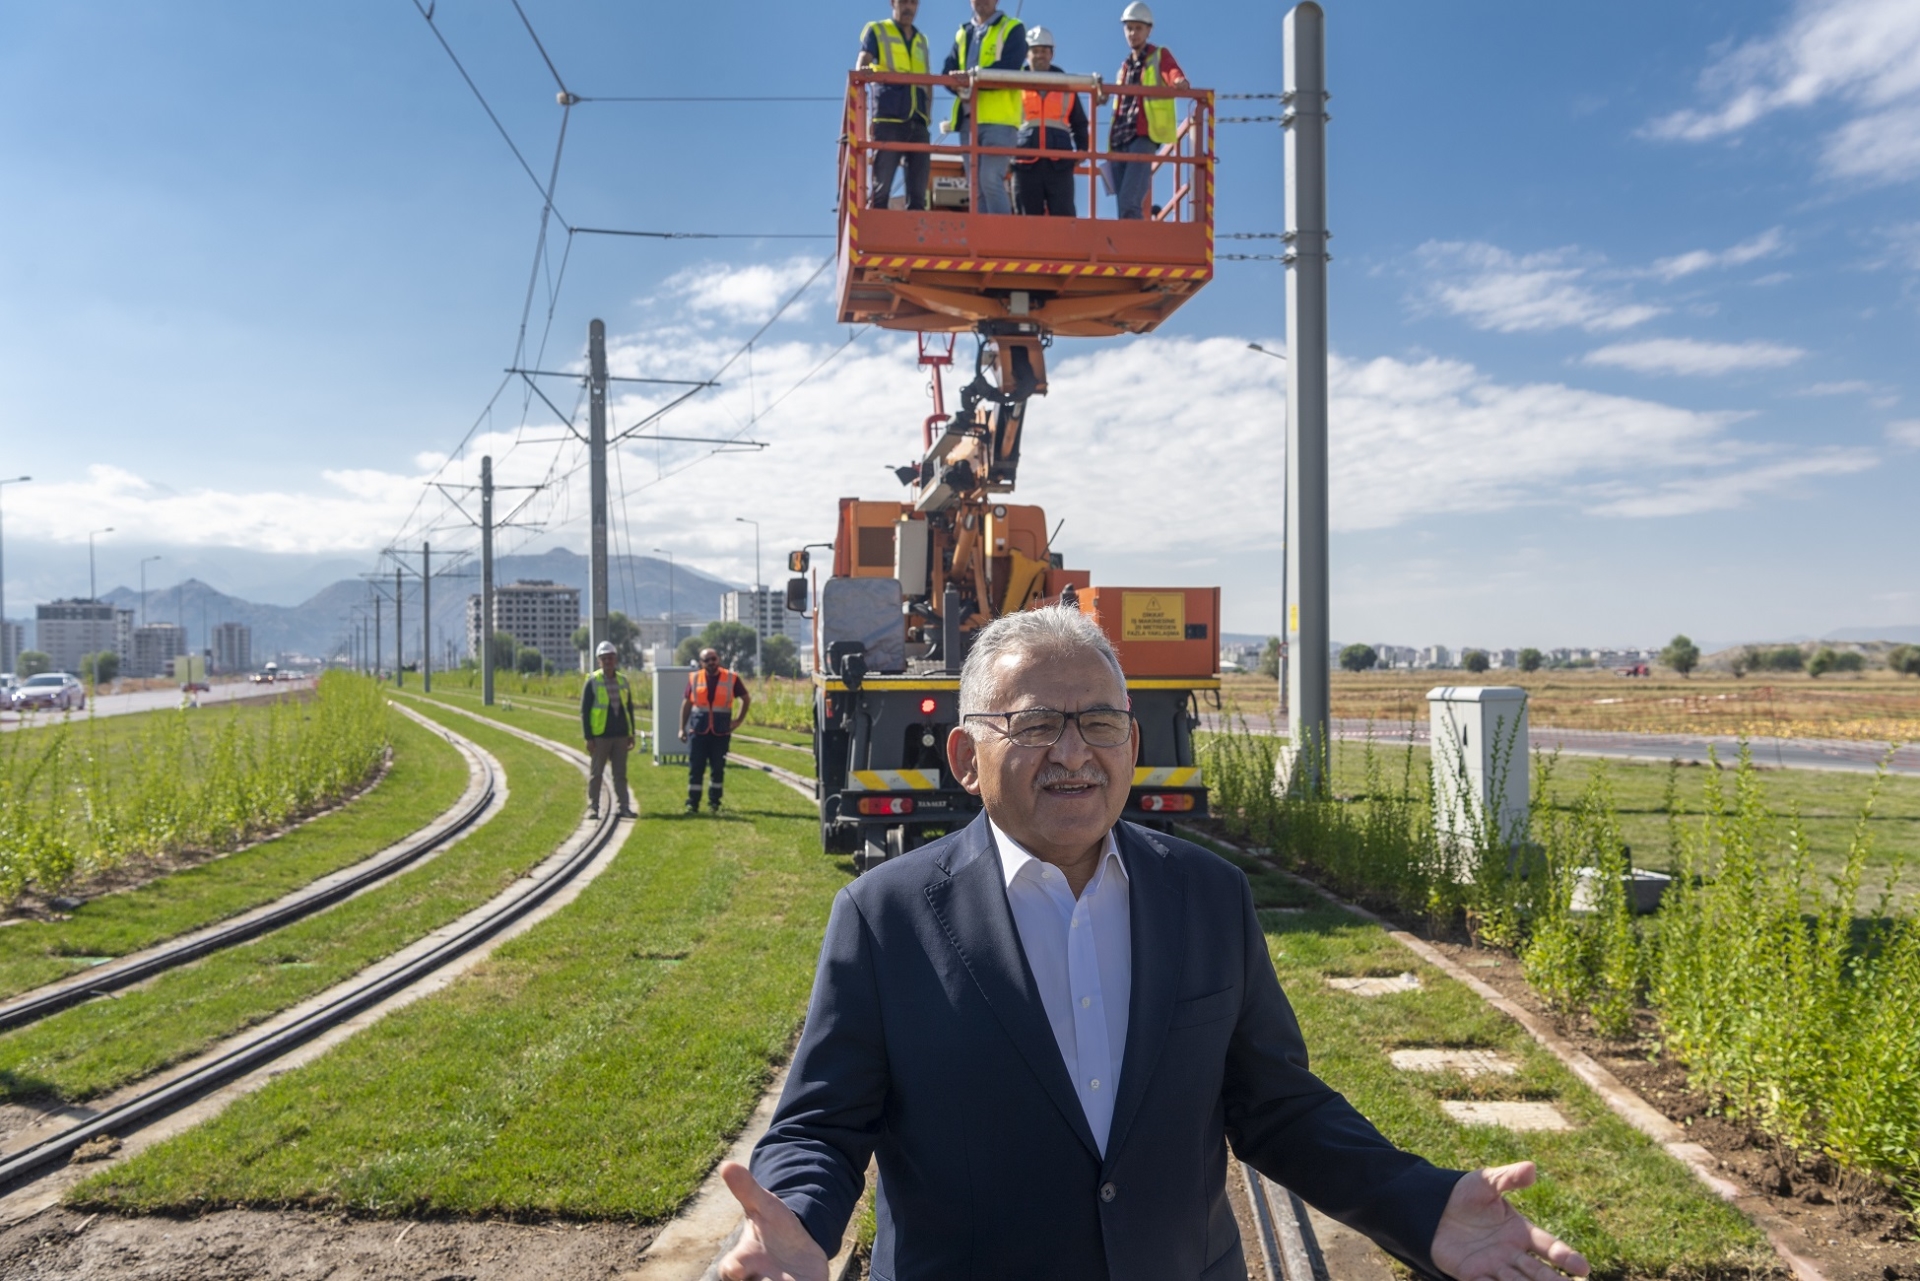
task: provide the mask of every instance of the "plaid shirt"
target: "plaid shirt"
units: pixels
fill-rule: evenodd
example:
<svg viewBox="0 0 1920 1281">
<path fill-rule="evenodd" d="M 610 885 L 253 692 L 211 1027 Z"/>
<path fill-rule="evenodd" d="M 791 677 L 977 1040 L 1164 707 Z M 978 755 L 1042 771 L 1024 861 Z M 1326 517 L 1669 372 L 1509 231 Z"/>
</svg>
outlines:
<svg viewBox="0 0 1920 1281">
<path fill-rule="evenodd" d="M 1117 73 L 1116 82 L 1122 85 L 1141 85 L 1146 62 L 1157 49 L 1160 53 L 1159 80 L 1163 85 L 1184 79 L 1184 74 L 1170 52 L 1148 42 L 1137 52 L 1130 54 Z M 1118 151 L 1143 133 L 1142 125 L 1143 99 L 1132 95 L 1123 95 L 1116 98 L 1108 149 Z"/>
</svg>

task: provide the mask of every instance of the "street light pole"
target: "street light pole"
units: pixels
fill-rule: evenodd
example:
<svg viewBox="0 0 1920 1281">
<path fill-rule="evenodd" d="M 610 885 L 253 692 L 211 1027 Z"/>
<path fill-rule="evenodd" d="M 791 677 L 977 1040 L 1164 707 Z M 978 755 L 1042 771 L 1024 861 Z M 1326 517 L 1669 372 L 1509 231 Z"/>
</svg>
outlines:
<svg viewBox="0 0 1920 1281">
<path fill-rule="evenodd" d="M 762 636 L 766 613 L 761 581 L 760 538 L 760 522 L 748 518 L 736 517 L 737 522 L 751 524 L 755 530 L 755 581 L 754 598 L 755 668 L 756 676 L 764 680 L 765 674 L 762 650 Z"/>
<path fill-rule="evenodd" d="M 89 567 L 90 579 L 89 602 L 97 602 L 97 582 L 95 572 L 95 561 L 94 542 L 96 534 L 114 532 L 114 527 L 106 527 L 101 529 L 89 531 L 88 537 L 89 545 Z"/>
<path fill-rule="evenodd" d="M 147 624 L 147 590 L 145 582 L 145 567 L 149 563 L 163 559 L 159 554 L 141 559 L 139 564 L 141 588 L 141 624 L 144 628 Z"/>
<path fill-rule="evenodd" d="M 17 664 L 18 654 L 10 655 L 5 653 L 4 638 L 10 634 L 5 631 L 4 586 L 4 573 L 3 558 L 0 558 L 0 669 L 13 670 Z M 10 484 L 23 483 L 31 481 L 31 476 L 22 475 L 18 477 L 0 480 L 0 487 Z"/>
<path fill-rule="evenodd" d="M 675 595 L 675 566 L 673 553 L 664 549 L 655 547 L 653 552 L 667 556 L 669 560 L 669 653 L 671 658 L 677 650 L 678 639 L 677 634 Z"/>
<path fill-rule="evenodd" d="M 1289 527 L 1291 488 L 1286 482 L 1288 451 L 1287 445 L 1288 431 L 1287 397 L 1283 395 L 1282 405 L 1283 417 L 1282 431 L 1283 525 L 1282 529 L 1281 604 L 1282 635 L 1279 645 L 1277 672 L 1279 693 L 1279 707 L 1282 714 L 1289 713 L 1288 686 L 1288 672 L 1287 605 L 1289 598 L 1288 550 L 1287 539 Z M 1250 349 L 1289 364 L 1286 355 L 1268 349 L 1257 343 L 1248 343 Z"/>
</svg>

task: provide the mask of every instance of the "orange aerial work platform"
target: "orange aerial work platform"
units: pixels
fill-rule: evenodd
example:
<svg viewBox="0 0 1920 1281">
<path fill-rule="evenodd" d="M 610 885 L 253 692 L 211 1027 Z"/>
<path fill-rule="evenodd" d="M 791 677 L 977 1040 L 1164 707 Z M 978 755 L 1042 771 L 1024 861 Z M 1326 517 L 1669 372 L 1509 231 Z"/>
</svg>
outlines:
<svg viewBox="0 0 1920 1281">
<path fill-rule="evenodd" d="M 838 298 L 839 321 L 926 332 L 963 332 L 1006 322 L 1061 336 L 1100 337 L 1152 331 L 1213 275 L 1213 93 L 1188 87 L 1100 85 L 1097 77 L 1027 72 L 979 72 L 948 76 L 857 71 L 850 74 L 841 155 Z M 981 146 L 971 120 L 963 136 L 924 144 L 873 141 L 869 121 L 870 85 L 960 88 L 1076 89 L 1090 96 L 1089 141 L 1099 145 L 1103 99 L 1122 96 L 1177 99 L 1188 105 L 1175 139 L 1156 154 L 1058 151 Z M 997 155 L 1074 160 L 1085 199 L 1075 218 L 975 213 L 972 157 Z M 936 198 L 926 210 L 868 206 L 872 163 L 877 150 L 931 153 Z M 1173 172 L 1173 192 L 1146 218 L 1098 216 L 1106 163 L 1150 163 Z"/>
</svg>

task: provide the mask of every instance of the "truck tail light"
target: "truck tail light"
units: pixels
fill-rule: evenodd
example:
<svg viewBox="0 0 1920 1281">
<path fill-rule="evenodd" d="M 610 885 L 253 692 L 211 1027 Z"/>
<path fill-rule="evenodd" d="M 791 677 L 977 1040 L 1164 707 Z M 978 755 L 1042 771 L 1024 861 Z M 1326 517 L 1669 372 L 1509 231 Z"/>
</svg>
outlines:
<svg viewBox="0 0 1920 1281">
<path fill-rule="evenodd" d="M 905 815 L 913 813 L 916 801 L 908 797 L 866 797 L 858 801 L 858 812 L 863 815 Z"/>
<path fill-rule="evenodd" d="M 1195 809 L 1196 797 L 1190 793 L 1148 793 L 1140 795 L 1138 803 L 1141 810 L 1149 812 L 1186 812 Z"/>
<path fill-rule="evenodd" d="M 924 697 L 919 704 L 921 713 L 926 716 L 930 716 L 934 714 L 937 706 L 936 698 L 931 697 Z"/>
</svg>

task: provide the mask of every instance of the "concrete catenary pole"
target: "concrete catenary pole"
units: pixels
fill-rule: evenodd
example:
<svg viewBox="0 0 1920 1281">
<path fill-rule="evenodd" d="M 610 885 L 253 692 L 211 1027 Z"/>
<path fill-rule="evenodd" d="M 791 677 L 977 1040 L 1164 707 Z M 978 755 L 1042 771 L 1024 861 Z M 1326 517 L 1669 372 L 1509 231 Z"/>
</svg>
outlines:
<svg viewBox="0 0 1920 1281">
<path fill-rule="evenodd" d="M 591 502 L 590 562 L 590 653 L 610 637 L 608 593 L 608 499 L 606 398 L 607 372 L 604 323 L 596 318 L 590 322 L 590 388 L 589 457 Z M 593 659 L 589 656 L 589 671 L 593 670 Z"/>
<path fill-rule="evenodd" d="M 431 693 L 432 650 L 430 589 L 431 577 L 431 545 L 423 541 L 422 550 L 422 650 L 421 667 L 423 692 Z"/>
<path fill-rule="evenodd" d="M 490 456 L 483 456 L 481 463 L 481 619 L 479 631 L 479 660 L 481 668 L 483 705 L 492 707 L 494 700 L 493 640 L 494 628 L 493 499 L 493 476 Z"/>
<path fill-rule="evenodd" d="M 397 558 L 394 572 L 395 608 L 394 612 L 395 650 L 395 679 L 397 687 L 404 687 L 404 638 L 402 605 L 403 595 L 403 572 Z"/>
<path fill-rule="evenodd" d="M 1318 783 L 1318 766 L 1330 746 L 1328 491 L 1328 358 L 1326 172 L 1325 139 L 1326 116 L 1324 11 L 1310 0 L 1295 6 L 1284 19 L 1285 69 L 1284 104 L 1286 225 L 1288 380 L 1287 555 L 1292 598 L 1285 621 L 1290 662 L 1289 706 L 1295 782 Z"/>
<path fill-rule="evenodd" d="M 377 681 L 379 675 L 378 666 L 382 649 L 382 630 L 381 621 L 382 613 L 381 598 L 376 583 L 369 582 L 370 592 L 372 597 L 373 619 L 373 646 L 371 672 Z"/>
</svg>

